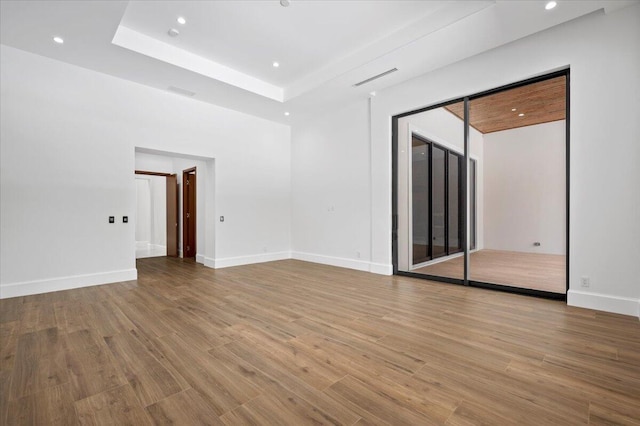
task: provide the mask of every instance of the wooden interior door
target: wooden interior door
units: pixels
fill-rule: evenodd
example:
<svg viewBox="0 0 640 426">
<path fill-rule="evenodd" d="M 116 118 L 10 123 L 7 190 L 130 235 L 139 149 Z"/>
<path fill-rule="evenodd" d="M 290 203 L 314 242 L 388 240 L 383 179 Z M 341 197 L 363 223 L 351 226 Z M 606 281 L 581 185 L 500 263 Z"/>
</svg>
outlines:
<svg viewBox="0 0 640 426">
<path fill-rule="evenodd" d="M 195 257 L 196 253 L 196 168 L 195 167 L 183 171 L 183 258 L 188 258 Z"/>
<path fill-rule="evenodd" d="M 176 174 L 166 176 L 166 232 L 167 256 L 174 257 L 178 257 L 178 251 L 179 231 L 178 222 L 179 218 L 178 207 L 178 183 Z"/>
</svg>

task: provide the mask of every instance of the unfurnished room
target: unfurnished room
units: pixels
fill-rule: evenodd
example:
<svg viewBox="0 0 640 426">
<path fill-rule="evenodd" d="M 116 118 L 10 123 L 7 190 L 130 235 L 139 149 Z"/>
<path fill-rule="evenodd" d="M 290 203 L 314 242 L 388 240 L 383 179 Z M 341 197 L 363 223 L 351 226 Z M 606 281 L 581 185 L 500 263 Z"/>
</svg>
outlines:
<svg viewBox="0 0 640 426">
<path fill-rule="evenodd" d="M 403 0 L 29 1 L 0 0 L 0 424 L 6 425 L 589 425 L 640 425 L 640 0 L 543 0 L 407 1 Z"/>
</svg>

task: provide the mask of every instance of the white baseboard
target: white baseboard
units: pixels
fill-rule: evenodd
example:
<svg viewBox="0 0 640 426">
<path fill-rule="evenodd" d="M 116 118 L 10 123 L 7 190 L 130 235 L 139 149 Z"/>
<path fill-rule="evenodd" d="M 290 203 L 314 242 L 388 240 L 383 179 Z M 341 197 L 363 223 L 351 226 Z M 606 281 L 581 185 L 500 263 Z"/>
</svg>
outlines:
<svg viewBox="0 0 640 426">
<path fill-rule="evenodd" d="M 567 304 L 573 306 L 633 316 L 640 318 L 640 299 L 628 298 L 595 293 L 591 293 L 577 290 L 570 289 L 567 294 Z"/>
<path fill-rule="evenodd" d="M 353 259 L 344 258 L 300 252 L 293 252 L 292 257 L 293 259 L 328 265 L 363 271 L 386 275 L 392 275 L 392 265 L 388 265 Z"/>
<path fill-rule="evenodd" d="M 221 268 L 266 262 L 289 259 L 291 258 L 291 253 L 287 251 L 283 252 L 267 253 L 245 256 L 215 259 L 205 259 L 205 266 L 216 268 Z M 210 266 L 212 260 L 214 266 Z"/>
<path fill-rule="evenodd" d="M 204 264 L 205 262 L 205 256 L 200 254 L 196 254 L 195 259 L 196 263 Z"/>
<path fill-rule="evenodd" d="M 293 259 L 328 265 L 369 272 L 369 262 L 366 261 L 344 258 L 300 252 L 293 252 L 292 257 Z"/>
<path fill-rule="evenodd" d="M 391 264 L 383 264 L 371 262 L 370 265 L 370 272 L 373 273 L 382 275 L 386 275 L 388 276 L 393 275 L 393 265 Z"/>
<path fill-rule="evenodd" d="M 135 280 L 137 279 L 137 269 L 130 269 L 91 274 L 79 275 L 32 281 L 0 285 L 0 299 L 31 295 L 71 289 L 104 284 Z"/>
</svg>

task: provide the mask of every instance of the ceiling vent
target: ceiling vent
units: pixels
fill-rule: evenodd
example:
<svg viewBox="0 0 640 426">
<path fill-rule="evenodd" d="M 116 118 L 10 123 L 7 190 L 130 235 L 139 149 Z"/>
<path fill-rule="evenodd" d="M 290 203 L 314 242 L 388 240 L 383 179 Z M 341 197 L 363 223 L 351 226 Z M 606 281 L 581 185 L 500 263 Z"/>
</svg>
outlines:
<svg viewBox="0 0 640 426">
<path fill-rule="evenodd" d="M 166 89 L 171 92 L 186 96 L 193 97 L 195 94 L 196 93 L 182 88 L 171 86 Z"/>
<path fill-rule="evenodd" d="M 388 70 L 379 74 L 362 81 L 355 84 L 354 83 L 354 87 L 358 87 L 365 84 L 385 76 L 394 72 L 398 71 L 397 67 L 392 69 Z"/>
</svg>

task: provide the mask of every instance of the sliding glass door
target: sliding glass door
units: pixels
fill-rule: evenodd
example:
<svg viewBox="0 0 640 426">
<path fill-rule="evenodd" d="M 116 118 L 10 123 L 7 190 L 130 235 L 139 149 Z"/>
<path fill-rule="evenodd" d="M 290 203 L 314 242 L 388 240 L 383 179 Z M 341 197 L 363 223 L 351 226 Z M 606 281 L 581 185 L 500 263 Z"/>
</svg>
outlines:
<svg viewBox="0 0 640 426">
<path fill-rule="evenodd" d="M 568 143 L 567 108 L 568 72 L 560 72 L 467 97 L 458 101 L 399 115 L 393 118 L 394 142 L 394 271 L 442 281 L 550 296 L 565 295 L 567 286 L 568 222 Z"/>
</svg>

